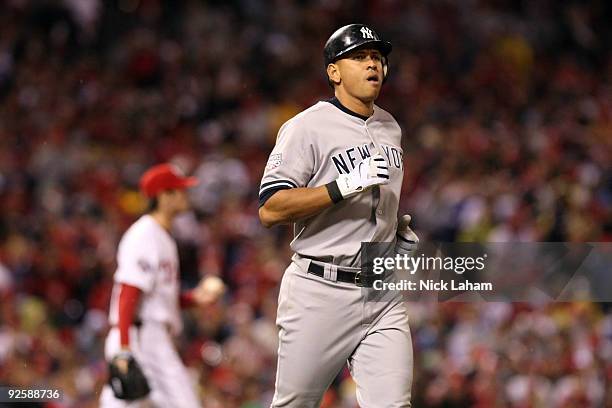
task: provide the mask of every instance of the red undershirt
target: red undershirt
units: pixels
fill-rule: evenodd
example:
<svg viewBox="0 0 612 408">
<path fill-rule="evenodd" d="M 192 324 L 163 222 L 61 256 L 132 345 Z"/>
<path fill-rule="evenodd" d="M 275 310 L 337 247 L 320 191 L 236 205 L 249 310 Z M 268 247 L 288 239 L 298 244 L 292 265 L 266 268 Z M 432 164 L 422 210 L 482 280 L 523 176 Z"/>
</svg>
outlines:
<svg viewBox="0 0 612 408">
<path fill-rule="evenodd" d="M 136 308 L 139 302 L 141 291 L 139 288 L 128 284 L 122 283 L 120 289 L 118 312 L 118 326 L 120 334 L 120 344 L 122 348 L 127 348 L 129 345 L 129 329 L 133 322 Z M 190 291 L 180 293 L 180 308 L 192 307 L 195 304 L 192 292 Z"/>
</svg>

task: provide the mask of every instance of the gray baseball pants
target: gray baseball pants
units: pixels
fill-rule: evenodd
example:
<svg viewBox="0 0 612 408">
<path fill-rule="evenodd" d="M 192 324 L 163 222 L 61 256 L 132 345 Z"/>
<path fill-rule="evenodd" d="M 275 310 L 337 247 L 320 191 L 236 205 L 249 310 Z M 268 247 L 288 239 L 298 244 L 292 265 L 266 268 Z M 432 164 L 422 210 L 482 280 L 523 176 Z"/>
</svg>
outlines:
<svg viewBox="0 0 612 408">
<path fill-rule="evenodd" d="M 296 255 L 284 274 L 280 288 L 277 321 L 279 329 L 279 343 L 275 393 L 271 407 L 311 408 L 318 407 L 324 393 L 347 361 L 357 387 L 357 400 L 361 408 L 410 408 L 410 402 L 413 365 L 411 340 L 406 305 L 398 295 L 389 294 L 393 298 L 382 300 L 372 300 L 381 294 L 371 289 L 358 287 L 353 284 L 332 281 L 307 273 L 309 261 Z"/>
</svg>

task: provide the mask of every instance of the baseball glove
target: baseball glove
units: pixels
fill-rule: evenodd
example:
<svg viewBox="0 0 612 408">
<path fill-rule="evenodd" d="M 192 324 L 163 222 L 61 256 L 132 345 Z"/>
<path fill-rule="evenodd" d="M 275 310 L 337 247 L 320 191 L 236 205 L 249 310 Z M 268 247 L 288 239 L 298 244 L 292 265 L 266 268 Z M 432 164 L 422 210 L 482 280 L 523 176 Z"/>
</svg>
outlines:
<svg viewBox="0 0 612 408">
<path fill-rule="evenodd" d="M 109 383 L 116 397 L 123 400 L 134 400 L 142 398 L 148 395 L 150 391 L 148 382 L 141 369 L 138 363 L 130 353 L 121 353 L 113 358 L 109 365 Z"/>
</svg>

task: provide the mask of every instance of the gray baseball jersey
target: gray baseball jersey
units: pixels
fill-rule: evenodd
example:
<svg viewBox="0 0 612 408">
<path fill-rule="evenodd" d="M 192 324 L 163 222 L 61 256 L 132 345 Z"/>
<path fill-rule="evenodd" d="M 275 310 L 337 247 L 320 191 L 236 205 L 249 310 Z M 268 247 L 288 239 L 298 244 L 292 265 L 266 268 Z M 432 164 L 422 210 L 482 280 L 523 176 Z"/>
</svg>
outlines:
<svg viewBox="0 0 612 408">
<path fill-rule="evenodd" d="M 357 384 L 357 400 L 361 408 L 410 408 L 412 373 L 412 347 L 406 305 L 395 296 L 384 302 L 377 299 L 374 289 L 357 287 L 354 283 L 338 282 L 332 273 L 321 278 L 309 272 L 312 265 L 335 265 L 354 272 L 359 270 L 361 241 L 394 241 L 397 225 L 397 214 L 403 175 L 400 127 L 390 114 L 375 105 L 372 117 L 366 118 L 351 112 L 334 99 L 318 103 L 294 117 L 282 126 L 266 167 L 260 189 L 260 206 L 278 190 L 302 187 L 318 187 L 333 181 L 341 174 L 348 173 L 366 158 L 380 152 L 388 161 L 390 180 L 389 184 L 377 186 L 341 201 L 315 215 L 295 223 L 295 237 L 290 246 L 297 253 L 282 278 L 277 316 L 279 335 L 278 361 L 274 396 L 271 407 L 308 408 L 319 407 L 322 396 L 344 364 L 348 362 L 351 373 Z"/>
<path fill-rule="evenodd" d="M 279 131 L 276 144 L 270 156 L 262 179 L 259 196 L 261 206 L 274 193 L 281 189 L 300 187 L 318 187 L 335 180 L 338 176 L 349 172 L 364 159 L 379 151 L 388 162 L 390 174 L 390 184 L 378 186 L 340 202 L 309 218 L 295 222 L 294 239 L 291 244 L 292 250 L 301 256 L 343 266 L 360 267 L 360 242 L 382 241 L 393 242 L 396 233 L 398 205 L 403 176 L 401 140 L 401 129 L 393 117 L 379 106 L 374 106 L 374 114 L 367 119 L 349 111 L 335 99 L 320 102 L 302 112 L 284 124 Z"/>
</svg>

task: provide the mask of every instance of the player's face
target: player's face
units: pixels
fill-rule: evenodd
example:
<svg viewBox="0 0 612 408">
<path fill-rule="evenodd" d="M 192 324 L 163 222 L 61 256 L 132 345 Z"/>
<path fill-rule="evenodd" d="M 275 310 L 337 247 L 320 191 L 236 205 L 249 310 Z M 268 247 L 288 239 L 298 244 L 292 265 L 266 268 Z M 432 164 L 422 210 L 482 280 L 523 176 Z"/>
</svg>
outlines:
<svg viewBox="0 0 612 408">
<path fill-rule="evenodd" d="M 190 209 L 190 204 L 188 195 L 186 190 L 175 190 L 173 195 L 174 203 L 174 208 L 177 213 L 186 211 Z"/>
<path fill-rule="evenodd" d="M 340 86 L 344 87 L 346 92 L 365 102 L 369 102 L 375 100 L 378 96 L 382 85 L 383 73 L 382 55 L 378 50 L 370 49 L 363 49 L 352 52 L 346 57 L 336 62 L 341 80 Z"/>
<path fill-rule="evenodd" d="M 159 197 L 159 206 L 169 213 L 176 214 L 186 211 L 190 209 L 190 204 L 187 192 L 181 189 L 179 190 L 168 190 L 162 193 Z"/>
</svg>

